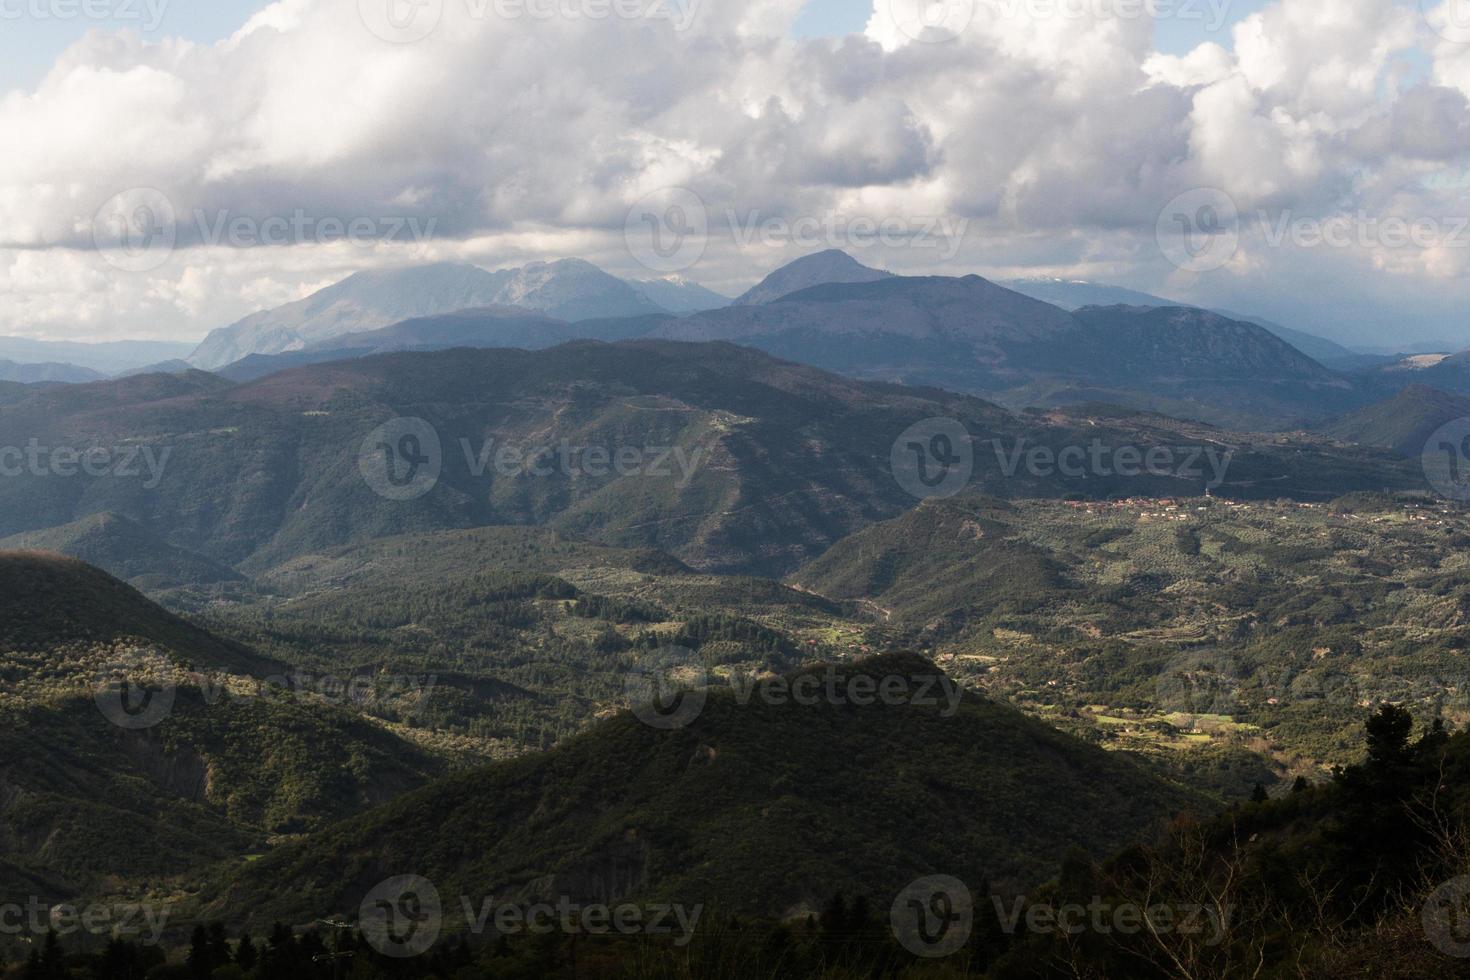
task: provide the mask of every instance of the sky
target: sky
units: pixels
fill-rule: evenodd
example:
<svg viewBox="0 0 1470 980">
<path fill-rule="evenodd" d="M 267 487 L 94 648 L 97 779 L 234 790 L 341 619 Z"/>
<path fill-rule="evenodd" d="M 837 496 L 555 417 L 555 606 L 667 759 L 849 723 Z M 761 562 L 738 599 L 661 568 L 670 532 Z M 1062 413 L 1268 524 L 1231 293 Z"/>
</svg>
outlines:
<svg viewBox="0 0 1470 980">
<path fill-rule="evenodd" d="M 0 0 L 0 334 L 79 340 L 192 339 L 256 310 L 290 301 L 360 269 L 445 260 L 497 268 L 574 255 L 633 279 L 675 273 L 733 295 L 781 263 L 828 246 L 901 273 L 1084 278 L 1260 316 L 1360 346 L 1398 348 L 1437 341 L 1470 347 L 1470 67 L 1470 0 L 572 0 Z"/>
</svg>

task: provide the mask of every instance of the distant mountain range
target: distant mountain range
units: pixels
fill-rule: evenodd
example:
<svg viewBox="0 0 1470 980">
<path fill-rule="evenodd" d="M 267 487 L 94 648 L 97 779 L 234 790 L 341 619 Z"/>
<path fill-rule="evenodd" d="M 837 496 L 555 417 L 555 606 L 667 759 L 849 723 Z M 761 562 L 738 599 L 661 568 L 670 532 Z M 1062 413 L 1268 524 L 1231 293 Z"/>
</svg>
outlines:
<svg viewBox="0 0 1470 980">
<path fill-rule="evenodd" d="M 779 356 L 860 377 L 939 387 L 981 395 L 1014 407 L 1063 405 L 1103 401 L 1241 428 L 1287 428 L 1354 408 L 1368 400 L 1354 386 L 1260 326 L 1193 309 L 1129 306 L 1087 307 L 1072 313 L 975 276 L 960 277 L 877 277 L 867 281 L 816 285 L 759 305 L 736 306 L 654 324 L 648 336 L 699 341 L 721 340 L 757 347 Z"/>
<path fill-rule="evenodd" d="M 1389 449 L 1411 458 L 1417 458 L 1424 452 L 1427 439 L 1440 427 L 1456 419 L 1470 418 L 1470 397 L 1448 393 L 1422 384 L 1412 384 L 1386 401 L 1371 405 L 1320 426 L 1318 431 L 1346 442 Z"/>
<path fill-rule="evenodd" d="M 0 360 L 0 381 L 28 384 L 43 383 L 81 383 L 104 379 L 104 374 L 70 364 L 54 363 L 33 363 L 23 364 L 7 360 Z"/>
<path fill-rule="evenodd" d="M 1349 490 L 1415 487 L 1423 477 L 1385 456 L 1224 434 L 1154 416 L 1089 411 L 1018 417 L 986 401 L 933 389 L 852 380 L 734 345 L 638 341 L 610 345 L 582 341 L 538 352 L 499 349 L 387 354 L 281 371 L 240 386 L 205 371 L 37 389 L 0 410 L 0 445 L 101 446 L 116 463 L 131 462 L 127 479 L 25 472 L 0 481 L 0 537 L 59 527 L 100 513 L 119 514 L 177 549 L 244 571 L 333 546 L 408 532 L 513 524 L 538 524 L 608 545 L 660 549 L 703 571 L 784 574 L 858 528 L 898 514 L 916 501 L 891 469 L 895 441 L 925 419 L 950 418 L 967 427 L 975 446 L 973 485 L 998 496 L 1036 497 L 1199 494 L 1208 479 L 1202 473 L 1092 474 L 1005 467 L 999 447 L 1210 445 L 1236 453 L 1231 472 L 1255 475 L 1228 492 L 1326 499 Z M 424 419 L 435 427 L 443 469 L 431 491 L 407 504 L 377 494 L 360 472 L 362 446 L 378 427 L 396 417 Z M 554 466 L 542 477 L 495 468 L 483 454 L 507 447 L 523 452 L 563 446 L 634 450 L 657 472 Z M 1053 309 L 1051 330 L 1074 330 L 1070 316 Z M 168 572 L 164 569 L 113 567 L 130 576 Z M 955 281 L 949 288 L 968 290 L 998 287 Z M 1284 346 L 1263 345 L 1262 357 L 1280 355 Z"/>
<path fill-rule="evenodd" d="M 248 356 L 295 351 L 323 344 L 343 336 L 381 328 L 406 320 L 488 307 L 514 307 L 570 322 L 591 319 L 663 314 L 725 305 L 727 299 L 683 280 L 649 280 L 626 283 L 581 260 L 569 259 L 552 262 L 539 262 L 517 269 L 488 272 L 473 266 L 449 263 L 385 271 L 361 272 L 295 303 L 251 315 L 232 325 L 212 332 L 188 358 L 192 365 L 206 369 L 220 368 Z"/>
<path fill-rule="evenodd" d="M 1288 429 L 1337 415 L 1382 397 L 1382 386 L 1360 388 L 1281 339 L 1277 329 L 1186 307 L 1145 305 L 1065 309 L 977 277 L 900 277 L 865 267 L 840 251 L 826 251 L 793 262 L 726 307 L 674 315 L 666 311 L 579 319 L 528 310 L 529 293 L 496 294 L 519 303 L 460 309 L 347 332 L 368 302 L 353 300 L 351 316 L 340 318 L 342 295 L 364 296 L 369 281 L 353 278 L 303 303 L 332 323 L 290 333 L 289 341 L 254 333 L 251 346 L 264 348 L 216 369 L 231 380 L 248 381 L 288 368 L 399 350 L 428 351 L 460 346 L 541 349 L 577 339 L 612 341 L 640 338 L 731 342 L 855 377 L 941 387 L 991 398 L 1016 408 L 1105 402 L 1246 429 Z M 457 284 L 448 299 L 417 303 L 450 307 L 466 301 L 462 287 L 488 276 L 468 267 L 437 266 L 398 273 L 417 292 L 435 294 L 441 278 Z M 564 263 L 556 278 L 562 298 L 577 294 L 587 313 L 600 303 L 582 285 L 617 282 L 583 263 Z M 1154 298 L 1089 286 L 1071 298 Z M 260 317 L 294 315 L 288 307 Z"/>
<path fill-rule="evenodd" d="M 27 365 L 51 363 L 68 365 L 105 375 L 111 375 L 186 356 L 196 345 L 184 343 L 145 341 L 124 341 L 93 343 L 45 341 L 14 337 L 0 337 L 0 359 Z"/>
<path fill-rule="evenodd" d="M 937 386 L 998 401 L 1015 409 L 1107 403 L 1240 429 L 1280 430 L 1313 426 L 1384 399 L 1411 382 L 1470 393 L 1470 354 L 1410 361 L 1366 355 L 1264 319 L 1199 309 L 1133 290 L 1089 282 L 1037 279 L 996 283 L 977 277 L 902 277 L 865 266 L 841 251 L 828 249 L 782 266 L 733 302 L 681 277 L 623 281 L 582 260 L 571 259 L 494 272 L 456 263 L 359 273 L 293 304 L 253 315 L 213 333 L 185 361 L 165 360 L 147 369 L 175 373 L 202 366 L 235 381 L 251 381 L 285 369 L 397 351 L 432 351 L 458 347 L 544 349 L 575 340 L 619 341 L 638 338 L 735 343 L 858 378 Z M 0 362 L 0 380 L 86 382 L 96 375 L 60 364 L 15 367 Z"/>
<path fill-rule="evenodd" d="M 1028 296 L 1074 311 L 1089 306 L 1187 307 L 1191 305 L 1122 287 L 1077 280 L 1067 280 L 1052 278 L 1028 278 L 1002 281 L 1002 285 Z M 1238 321 L 1253 323 L 1264 328 L 1324 365 L 1336 369 L 1348 369 L 1382 363 L 1383 357 L 1356 352 L 1335 342 L 1258 317 L 1217 310 L 1219 315 Z"/>
</svg>

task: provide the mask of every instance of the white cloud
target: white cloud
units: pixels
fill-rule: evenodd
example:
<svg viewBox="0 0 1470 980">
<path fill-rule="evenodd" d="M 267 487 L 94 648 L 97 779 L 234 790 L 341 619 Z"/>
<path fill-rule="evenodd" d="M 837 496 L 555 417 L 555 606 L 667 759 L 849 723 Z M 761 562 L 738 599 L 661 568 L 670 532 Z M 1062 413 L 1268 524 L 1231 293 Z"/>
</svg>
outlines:
<svg viewBox="0 0 1470 980">
<path fill-rule="evenodd" d="M 447 0 L 438 28 L 419 43 L 388 44 L 363 27 L 354 1 L 281 0 L 220 44 L 146 43 L 136 35 L 94 33 L 65 53 L 37 89 L 0 96 L 0 286 L 0 332 L 191 336 L 361 267 L 452 257 L 492 266 L 575 253 L 622 273 L 639 274 L 619 237 L 629 205 L 657 187 L 687 185 L 705 198 L 718 231 L 726 213 L 794 218 L 836 211 L 879 218 L 942 215 L 969 220 L 969 235 L 949 265 L 930 251 L 863 252 L 862 258 L 906 272 L 958 272 L 1023 265 L 1161 287 L 1172 273 L 1153 240 L 1162 205 L 1192 186 L 1227 190 L 1244 213 L 1326 214 L 1343 208 L 1445 214 L 1467 210 L 1463 183 L 1433 181 L 1440 169 L 1460 173 L 1470 141 L 1470 45 L 1451 45 L 1395 0 L 1283 0 L 1237 24 L 1232 50 L 1212 42 L 1180 57 L 1155 53 L 1150 21 L 1107 13 L 1121 4 L 956 0 L 966 26 L 947 44 L 918 41 L 891 13 L 911 0 L 879 0 L 864 36 L 801 42 L 787 36 L 801 0 L 681 0 L 657 8 L 694 16 L 686 31 L 664 18 L 473 17 L 479 0 Z M 1271 296 L 1289 288 L 1299 267 L 1334 269 L 1380 304 L 1464 304 L 1447 274 L 1463 267 L 1452 247 L 1301 254 L 1249 245 L 1236 262 L 1188 288 Z M 165 266 L 123 275 L 89 250 L 94 211 L 117 192 L 138 186 L 163 189 L 183 219 L 181 247 Z M 197 213 L 206 220 L 302 215 L 305 220 L 410 217 L 435 224 L 434 242 L 320 243 L 262 249 L 200 246 Z M 695 277 L 731 292 L 786 255 L 741 248 L 718 233 Z M 1398 86 L 1400 69 L 1415 49 L 1431 57 L 1433 85 Z"/>
</svg>

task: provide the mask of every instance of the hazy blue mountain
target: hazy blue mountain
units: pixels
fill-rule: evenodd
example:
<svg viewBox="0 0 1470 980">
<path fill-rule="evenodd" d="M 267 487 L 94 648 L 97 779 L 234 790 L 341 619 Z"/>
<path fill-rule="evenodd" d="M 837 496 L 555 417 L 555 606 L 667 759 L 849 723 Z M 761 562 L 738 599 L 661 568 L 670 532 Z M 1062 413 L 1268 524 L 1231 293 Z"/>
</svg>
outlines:
<svg viewBox="0 0 1470 980">
<path fill-rule="evenodd" d="M 188 360 L 198 368 L 219 368 L 253 354 L 272 354 L 305 349 L 341 336 L 385 327 L 408 319 L 495 306 L 515 306 L 571 321 L 600 317 L 621 317 L 666 312 L 630 285 L 581 260 L 569 259 L 491 273 L 473 266 L 445 263 L 410 268 L 357 273 L 300 301 L 252 315 L 232 325 L 212 332 Z"/>
<path fill-rule="evenodd" d="M 662 279 L 638 280 L 628 280 L 629 285 L 653 303 L 672 313 L 680 314 L 722 308 L 731 304 L 730 298 L 710 290 L 695 282 L 679 276 L 670 276 Z"/>
<path fill-rule="evenodd" d="M 892 278 L 892 273 L 864 266 L 841 250 L 831 249 L 804 257 L 781 267 L 732 302 L 732 306 L 747 306 L 764 304 L 784 297 L 801 290 L 828 283 L 860 283 Z"/>
<path fill-rule="evenodd" d="M 972 275 L 965 277 L 891 277 L 867 282 L 822 284 L 764 304 L 736 306 L 668 321 L 654 328 L 650 336 L 696 341 L 719 340 L 754 346 L 780 356 L 859 377 L 928 385 L 979 394 L 1018 407 L 1108 402 L 1244 428 L 1284 428 L 1347 411 L 1372 399 L 1264 328 L 1191 308 L 1139 306 L 1092 307 L 1073 313 Z"/>
<path fill-rule="evenodd" d="M 0 381 L 5 381 L 26 384 L 49 382 L 56 383 L 83 383 L 102 379 L 104 375 L 98 372 L 72 364 L 64 363 L 19 363 L 8 360 L 0 360 Z"/>
<path fill-rule="evenodd" d="M 1406 456 L 1416 458 L 1424 452 L 1426 440 L 1442 425 L 1459 418 L 1470 417 L 1470 398 L 1452 394 L 1421 384 L 1411 384 L 1390 399 L 1370 405 L 1319 427 L 1319 431 L 1344 441 L 1394 450 Z"/>
<path fill-rule="evenodd" d="M 175 547 L 127 518 L 104 511 L 57 528 L 24 533 L 0 540 L 0 551 L 35 551 L 55 553 L 82 560 L 140 589 L 162 589 L 240 580 L 239 574 L 202 556 Z"/>
<path fill-rule="evenodd" d="M 1075 310 L 1087 306 L 1109 306 L 1118 305 L 1141 306 L 1185 306 L 1190 305 L 1124 287 L 1082 280 L 1069 280 L 1046 277 L 999 280 L 999 283 L 1007 288 L 1068 310 Z"/>
<path fill-rule="evenodd" d="M 0 337 L 0 359 L 26 364 L 61 363 L 91 370 L 104 375 L 109 375 L 184 356 L 194 349 L 195 344 L 151 341 L 123 341 L 92 343 L 37 340 L 15 337 Z"/>
<path fill-rule="evenodd" d="M 434 351 L 460 347 L 481 349 L 502 348 L 540 350 L 578 339 L 612 342 L 639 338 L 674 316 L 664 313 L 640 317 L 585 320 L 575 324 L 515 307 L 489 307 L 409 320 L 377 330 L 351 334 L 322 341 L 307 349 L 271 355 L 253 354 L 216 370 L 219 375 L 238 382 L 252 381 L 286 369 L 400 351 Z"/>
<path fill-rule="evenodd" d="M 1087 281 L 1039 277 L 1001 281 L 1003 286 L 1072 311 L 1088 306 L 1113 306 L 1188 307 L 1194 305 L 1119 286 Z M 1251 323 L 1262 327 L 1326 366 L 1344 370 L 1366 366 L 1374 361 L 1332 341 L 1262 318 L 1221 309 L 1212 311 L 1232 320 Z"/>
<path fill-rule="evenodd" d="M 188 361 L 181 359 L 171 359 L 116 373 L 113 377 L 130 377 L 145 374 L 175 374 L 184 373 L 194 369 Z"/>
</svg>

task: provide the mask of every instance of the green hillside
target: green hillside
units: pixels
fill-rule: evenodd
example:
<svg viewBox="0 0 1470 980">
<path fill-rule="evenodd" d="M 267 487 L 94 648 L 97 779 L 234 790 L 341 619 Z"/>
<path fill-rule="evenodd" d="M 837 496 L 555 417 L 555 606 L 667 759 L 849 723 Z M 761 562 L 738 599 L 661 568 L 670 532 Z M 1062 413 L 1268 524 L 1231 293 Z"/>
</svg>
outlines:
<svg viewBox="0 0 1470 980">
<path fill-rule="evenodd" d="M 0 900 L 22 900 L 39 881 L 43 897 L 56 902 L 196 873 L 214 861 L 261 850 L 271 837 L 301 833 L 391 798 L 447 770 L 451 762 L 364 716 L 331 675 L 295 673 L 241 645 L 218 638 L 167 613 L 121 582 L 78 561 L 51 555 L 0 553 L 0 819 L 0 860 L 18 872 L 0 883 Z M 357 688 L 368 694 L 384 679 L 369 675 Z"/>
<path fill-rule="evenodd" d="M 489 526 L 542 526 L 615 547 L 660 549 L 703 571 L 774 575 L 787 573 L 854 531 L 908 510 L 917 499 L 892 472 L 895 445 L 917 422 L 950 418 L 971 436 L 974 488 L 1007 498 L 1199 493 L 1209 478 L 1204 472 L 1068 472 L 1023 464 L 1025 452 L 1098 446 L 1129 451 L 1210 449 L 1235 453 L 1221 496 L 1326 499 L 1347 491 L 1423 487 L 1422 473 L 1389 453 L 1308 439 L 1250 436 L 1113 410 L 1015 416 L 987 402 L 930 389 L 854 381 L 729 345 L 645 341 L 619 344 L 577 343 L 543 351 L 479 350 L 395 354 L 301 368 L 235 387 L 210 375 L 156 376 L 44 391 L 0 409 L 0 444 L 102 449 L 134 464 L 135 478 L 23 474 L 0 482 L 0 536 L 60 527 L 99 513 L 120 514 L 171 545 L 251 575 L 306 554 L 394 535 Z M 441 465 L 437 481 L 411 500 L 391 499 L 374 491 L 361 469 L 363 446 L 393 418 L 421 418 L 432 426 Z M 499 451 L 555 454 L 632 452 L 635 463 L 620 469 L 580 454 L 539 471 L 495 463 Z"/>
<path fill-rule="evenodd" d="M 835 892 L 895 892 L 918 874 L 943 869 L 956 875 L 987 876 L 1001 888 L 1021 889 L 1042 881 L 1060 849 L 1072 843 L 1098 854 L 1147 834 L 1163 817 L 1202 802 L 1121 757 L 1089 747 L 990 700 L 967 694 L 956 711 L 936 692 L 933 705 L 917 685 L 907 688 L 912 702 L 869 705 L 773 703 L 757 695 L 742 704 L 734 690 L 717 686 L 688 727 L 661 731 L 624 712 L 551 751 L 455 776 L 242 867 L 211 892 L 210 912 L 233 919 L 305 921 L 326 911 L 353 916 L 366 891 L 391 875 L 416 874 L 433 880 L 441 893 L 521 901 L 566 895 L 584 901 L 639 897 L 702 903 L 731 912 L 777 915 L 819 906 Z M 833 676 L 938 680 L 943 675 L 921 657 L 891 654 L 842 669 Z"/>
<path fill-rule="evenodd" d="M 60 527 L 20 534 L 0 540 L 0 551 L 36 551 L 57 553 L 82 560 L 140 589 L 149 591 L 239 581 L 243 576 L 228 567 L 170 545 L 163 539 L 125 517 L 101 512 Z"/>
<path fill-rule="evenodd" d="M 1368 708 L 1379 700 L 1415 705 L 1457 722 L 1470 721 L 1463 677 L 1464 629 L 1470 610 L 1470 567 L 1465 558 L 1470 519 L 1456 507 L 1367 495 L 1324 505 L 1188 499 L 1107 503 L 1007 502 L 971 497 L 929 503 L 902 517 L 856 534 L 792 576 L 792 582 L 838 601 L 860 603 L 901 641 L 931 649 L 949 670 L 1056 723 L 1112 743 L 1173 754 L 1196 740 L 1250 748 L 1304 773 L 1358 758 L 1357 730 Z"/>
</svg>

